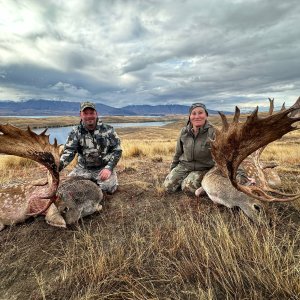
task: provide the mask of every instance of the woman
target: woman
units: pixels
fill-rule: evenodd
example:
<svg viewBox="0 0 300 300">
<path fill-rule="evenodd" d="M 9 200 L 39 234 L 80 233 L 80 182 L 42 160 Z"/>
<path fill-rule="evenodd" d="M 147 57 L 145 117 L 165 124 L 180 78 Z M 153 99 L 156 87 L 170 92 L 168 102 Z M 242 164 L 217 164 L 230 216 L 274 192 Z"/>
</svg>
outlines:
<svg viewBox="0 0 300 300">
<path fill-rule="evenodd" d="M 206 172 L 214 166 L 214 162 L 211 155 L 209 140 L 214 139 L 214 129 L 212 124 L 207 120 L 208 116 L 208 113 L 205 105 L 201 103 L 193 103 L 189 110 L 189 119 L 187 125 L 182 129 L 178 139 L 175 154 L 171 166 L 171 171 L 165 179 L 164 184 L 165 189 L 169 192 L 175 192 L 180 186 L 183 191 L 194 193 L 201 185 L 202 179 Z"/>
<path fill-rule="evenodd" d="M 211 155 L 210 140 L 214 140 L 215 131 L 213 125 L 207 120 L 208 116 L 208 113 L 205 105 L 201 103 L 193 103 L 189 110 L 189 119 L 187 125 L 182 129 L 178 139 L 175 154 L 171 166 L 171 171 L 167 176 L 163 184 L 167 192 L 174 192 L 181 187 L 184 192 L 195 193 L 196 189 L 200 188 L 203 177 L 215 164 Z M 240 184 L 255 184 L 255 179 L 247 177 L 242 167 L 239 167 L 237 174 L 237 179 Z"/>
</svg>

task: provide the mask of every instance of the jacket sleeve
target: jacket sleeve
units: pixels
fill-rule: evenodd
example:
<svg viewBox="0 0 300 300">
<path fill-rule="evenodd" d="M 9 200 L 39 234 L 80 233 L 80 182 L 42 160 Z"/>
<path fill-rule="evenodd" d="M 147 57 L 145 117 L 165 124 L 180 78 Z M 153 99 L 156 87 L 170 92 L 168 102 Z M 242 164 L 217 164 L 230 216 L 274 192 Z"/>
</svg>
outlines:
<svg viewBox="0 0 300 300">
<path fill-rule="evenodd" d="M 78 136 L 76 133 L 75 129 L 73 129 L 70 133 L 67 139 L 67 141 L 64 147 L 63 153 L 60 158 L 60 163 L 59 170 L 61 170 L 67 166 L 73 160 L 75 156 L 78 151 L 79 143 Z"/>
<path fill-rule="evenodd" d="M 177 140 L 177 142 L 174 156 L 173 157 L 172 164 L 171 162 L 170 170 L 174 169 L 177 165 L 178 165 L 180 156 L 183 154 L 183 146 L 181 141 L 181 137 L 183 129 L 182 129 L 180 134 Z"/>
<path fill-rule="evenodd" d="M 117 134 L 113 128 L 109 136 L 110 140 L 109 155 L 109 159 L 105 167 L 107 169 L 108 169 L 112 171 L 115 167 L 120 159 L 122 155 L 122 151 L 121 144 L 120 140 Z"/>
</svg>

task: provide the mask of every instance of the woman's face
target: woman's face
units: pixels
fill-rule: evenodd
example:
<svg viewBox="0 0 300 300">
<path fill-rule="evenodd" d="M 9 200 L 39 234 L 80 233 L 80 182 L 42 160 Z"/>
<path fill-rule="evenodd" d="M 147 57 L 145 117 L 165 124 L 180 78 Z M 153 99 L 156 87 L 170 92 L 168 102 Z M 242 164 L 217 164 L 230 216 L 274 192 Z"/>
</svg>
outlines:
<svg viewBox="0 0 300 300">
<path fill-rule="evenodd" d="M 197 107 L 193 109 L 190 115 L 190 121 L 193 127 L 202 127 L 205 123 L 207 119 L 207 115 L 204 109 L 200 107 Z"/>
</svg>

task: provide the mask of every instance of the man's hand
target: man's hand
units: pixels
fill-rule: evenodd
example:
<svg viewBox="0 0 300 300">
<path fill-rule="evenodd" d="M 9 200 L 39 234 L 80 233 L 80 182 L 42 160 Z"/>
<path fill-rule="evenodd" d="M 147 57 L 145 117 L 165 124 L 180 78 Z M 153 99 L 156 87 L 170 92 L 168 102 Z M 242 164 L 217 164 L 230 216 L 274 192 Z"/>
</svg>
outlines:
<svg viewBox="0 0 300 300">
<path fill-rule="evenodd" d="M 112 172 L 108 169 L 105 169 L 105 168 L 101 170 L 98 176 L 99 176 L 100 180 L 104 181 L 108 179 L 111 175 Z"/>
</svg>

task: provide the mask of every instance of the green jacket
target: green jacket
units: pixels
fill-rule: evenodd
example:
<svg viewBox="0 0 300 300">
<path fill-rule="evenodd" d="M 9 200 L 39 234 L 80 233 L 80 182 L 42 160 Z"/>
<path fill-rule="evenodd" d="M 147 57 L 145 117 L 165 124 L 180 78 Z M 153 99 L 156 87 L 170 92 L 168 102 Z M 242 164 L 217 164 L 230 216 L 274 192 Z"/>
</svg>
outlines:
<svg viewBox="0 0 300 300">
<path fill-rule="evenodd" d="M 201 127 L 196 137 L 193 134 L 191 125 L 188 125 L 182 128 L 180 135 L 177 141 L 176 149 L 171 166 L 171 170 L 179 164 L 179 163 L 186 167 L 190 171 L 197 171 L 208 170 L 212 168 L 215 164 L 211 155 L 210 139 L 212 140 L 214 139 L 215 131 L 213 125 L 207 120 L 203 127 Z"/>
</svg>

